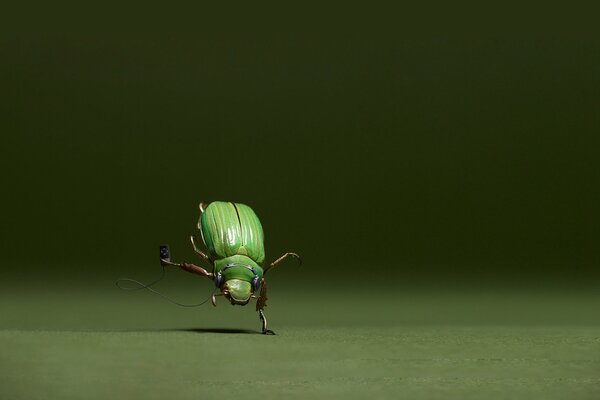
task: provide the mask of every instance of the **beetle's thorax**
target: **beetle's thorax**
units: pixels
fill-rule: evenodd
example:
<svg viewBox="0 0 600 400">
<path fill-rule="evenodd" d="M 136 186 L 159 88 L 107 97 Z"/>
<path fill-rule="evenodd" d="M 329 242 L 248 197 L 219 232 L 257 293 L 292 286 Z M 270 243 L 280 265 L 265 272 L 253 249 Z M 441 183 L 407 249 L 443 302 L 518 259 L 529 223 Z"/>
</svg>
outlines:
<svg viewBox="0 0 600 400">
<path fill-rule="evenodd" d="M 244 267 L 249 266 L 260 272 L 260 276 L 262 277 L 262 267 L 255 262 L 250 258 L 246 256 L 242 255 L 235 255 L 220 259 L 214 261 L 214 268 L 213 273 L 221 272 L 227 276 L 232 278 L 234 277 L 238 277 L 243 279 L 243 277 L 252 277 L 255 275 L 251 272 L 236 268 L 231 268 L 232 266 L 239 267 L 237 266 Z"/>
</svg>

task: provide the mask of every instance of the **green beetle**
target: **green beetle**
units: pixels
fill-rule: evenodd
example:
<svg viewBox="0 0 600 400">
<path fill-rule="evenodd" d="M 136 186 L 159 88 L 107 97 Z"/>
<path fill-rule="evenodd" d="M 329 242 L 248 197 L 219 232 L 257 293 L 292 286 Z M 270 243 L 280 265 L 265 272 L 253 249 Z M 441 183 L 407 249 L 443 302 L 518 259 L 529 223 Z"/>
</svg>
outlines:
<svg viewBox="0 0 600 400">
<path fill-rule="evenodd" d="M 256 306 L 262 325 L 262 334 L 275 334 L 267 328 L 267 320 L 263 312 L 267 298 L 267 288 L 265 277 L 267 272 L 288 257 L 295 257 L 301 264 L 301 260 L 297 253 L 288 252 L 267 266 L 263 268 L 265 258 L 263 230 L 260 221 L 252 209 L 246 205 L 239 203 L 215 201 L 209 204 L 200 203 L 200 217 L 198 225 L 204 243 L 208 251 L 208 255 L 198 249 L 195 243 L 194 236 L 190 237 L 194 251 L 203 259 L 212 265 L 212 272 L 194 264 L 186 263 L 174 263 L 167 258 L 161 258 L 161 264 L 166 265 L 176 266 L 186 271 L 207 277 L 212 280 L 221 293 L 212 296 L 212 303 L 216 306 L 216 296 L 223 295 L 234 305 L 247 305 L 252 298 L 257 300 Z"/>
</svg>

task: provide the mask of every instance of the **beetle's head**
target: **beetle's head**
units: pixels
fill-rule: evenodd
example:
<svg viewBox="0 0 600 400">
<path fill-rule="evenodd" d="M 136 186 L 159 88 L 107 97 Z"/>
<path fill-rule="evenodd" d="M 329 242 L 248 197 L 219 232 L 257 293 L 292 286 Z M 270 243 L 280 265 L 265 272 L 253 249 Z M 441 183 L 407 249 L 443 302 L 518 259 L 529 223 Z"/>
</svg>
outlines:
<svg viewBox="0 0 600 400">
<path fill-rule="evenodd" d="M 262 275 L 262 269 L 258 266 L 247 265 L 239 263 L 231 263 L 217 269 L 214 278 L 215 285 L 221 290 L 222 294 L 229 300 L 232 305 L 246 305 L 252 297 L 255 297 L 254 293 L 260 290 Z"/>
<path fill-rule="evenodd" d="M 250 282 L 244 280 L 238 279 L 229 279 L 223 283 L 221 290 L 225 297 L 230 301 L 232 305 L 244 305 L 248 303 L 253 293 L 252 286 Z"/>
</svg>

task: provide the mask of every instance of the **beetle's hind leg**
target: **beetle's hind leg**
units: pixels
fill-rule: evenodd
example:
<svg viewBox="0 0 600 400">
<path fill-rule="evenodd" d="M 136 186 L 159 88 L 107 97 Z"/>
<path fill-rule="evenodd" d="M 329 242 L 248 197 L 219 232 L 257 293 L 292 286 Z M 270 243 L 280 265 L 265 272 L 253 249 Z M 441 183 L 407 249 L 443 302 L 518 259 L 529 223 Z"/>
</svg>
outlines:
<svg viewBox="0 0 600 400">
<path fill-rule="evenodd" d="M 208 205 L 204 202 L 203 201 L 199 203 L 199 209 L 201 214 L 204 213 L 204 212 Z"/>
<path fill-rule="evenodd" d="M 267 320 L 262 309 L 260 310 L 259 311 L 259 317 L 262 323 L 262 333 L 266 335 L 275 335 L 275 332 L 271 330 L 267 329 Z"/>
</svg>

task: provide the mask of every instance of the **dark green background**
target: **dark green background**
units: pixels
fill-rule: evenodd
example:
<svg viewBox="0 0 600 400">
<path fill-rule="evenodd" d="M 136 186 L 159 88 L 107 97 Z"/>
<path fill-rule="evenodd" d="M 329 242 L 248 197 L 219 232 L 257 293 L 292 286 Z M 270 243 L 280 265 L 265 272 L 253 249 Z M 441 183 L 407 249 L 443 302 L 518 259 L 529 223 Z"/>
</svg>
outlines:
<svg viewBox="0 0 600 400">
<path fill-rule="evenodd" d="M 511 20 L 476 18 L 456 10 L 329 10 L 262 13 L 258 10 L 143 10 L 79 9 L 71 7 L 61 17 L 56 9 L 40 9 L 7 25 L 1 42 L 3 213 L 1 242 L 5 279 L 109 280 L 121 274 L 136 276 L 156 267 L 156 245 L 170 242 L 176 259 L 193 257 L 186 238 L 195 228 L 198 201 L 231 200 L 250 204 L 264 222 L 268 258 L 291 249 L 304 255 L 306 266 L 293 280 L 312 280 L 321 274 L 379 281 L 383 273 L 399 280 L 505 280 L 586 281 L 597 277 L 599 224 L 598 110 L 600 97 L 598 37 L 569 22 L 568 13 L 553 19 L 539 15 L 535 25 L 527 24 L 529 14 L 519 14 Z"/>
</svg>

